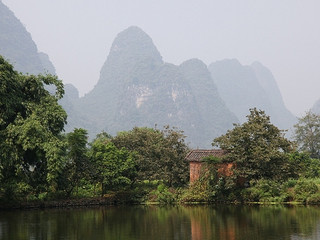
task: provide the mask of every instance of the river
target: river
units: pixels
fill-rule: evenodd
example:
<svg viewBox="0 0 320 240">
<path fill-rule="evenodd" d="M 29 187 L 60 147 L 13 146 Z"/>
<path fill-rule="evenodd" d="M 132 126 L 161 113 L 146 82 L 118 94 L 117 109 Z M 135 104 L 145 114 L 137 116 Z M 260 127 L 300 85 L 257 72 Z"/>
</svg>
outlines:
<svg viewBox="0 0 320 240">
<path fill-rule="evenodd" d="M 314 207 L 273 205 L 275 206 L 248 206 L 220 205 L 198 206 L 122 206 L 87 208 L 59 209 L 0 211 L 0 240 L 36 240 L 40 239 L 51 240 L 88 239 L 127 240 L 199 240 L 213 239 L 228 240 L 258 240 L 262 239 L 269 240 L 305 240 L 320 239 L 320 207 Z"/>
</svg>

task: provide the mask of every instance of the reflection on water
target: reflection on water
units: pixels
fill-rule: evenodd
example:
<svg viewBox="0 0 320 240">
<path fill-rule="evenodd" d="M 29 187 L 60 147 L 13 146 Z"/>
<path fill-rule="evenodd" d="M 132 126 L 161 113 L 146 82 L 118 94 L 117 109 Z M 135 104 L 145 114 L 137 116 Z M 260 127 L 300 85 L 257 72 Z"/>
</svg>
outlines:
<svg viewBox="0 0 320 240">
<path fill-rule="evenodd" d="M 320 208 L 297 206 L 292 207 L 278 206 L 235 206 L 215 205 L 213 206 L 173 206 L 169 207 L 153 206 L 128 206 L 79 209 L 64 209 L 21 211 L 6 211 L 0 212 L 0 240 L 22 239 L 46 239 L 50 240 L 63 239 L 122 239 L 127 240 L 153 239 L 157 240 L 164 239 L 202 240 L 209 239 L 232 240 L 269 239 L 280 240 L 278 239 L 289 240 L 320 239 Z"/>
</svg>

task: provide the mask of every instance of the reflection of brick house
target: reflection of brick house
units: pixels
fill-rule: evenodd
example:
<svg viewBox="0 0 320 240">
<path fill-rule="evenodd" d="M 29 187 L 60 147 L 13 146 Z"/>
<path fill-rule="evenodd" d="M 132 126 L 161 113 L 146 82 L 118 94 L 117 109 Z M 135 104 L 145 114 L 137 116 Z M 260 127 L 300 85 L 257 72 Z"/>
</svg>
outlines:
<svg viewBox="0 0 320 240">
<path fill-rule="evenodd" d="M 225 155 L 225 151 L 216 149 L 208 150 L 200 149 L 196 149 L 188 153 L 185 159 L 189 161 L 190 171 L 190 183 L 192 183 L 200 178 L 202 165 L 203 165 L 203 158 L 213 156 L 221 158 Z M 218 166 L 218 173 L 224 176 L 228 176 L 232 175 L 232 168 L 234 164 L 233 163 L 229 163 L 225 162 L 227 163 L 219 163 Z"/>
</svg>

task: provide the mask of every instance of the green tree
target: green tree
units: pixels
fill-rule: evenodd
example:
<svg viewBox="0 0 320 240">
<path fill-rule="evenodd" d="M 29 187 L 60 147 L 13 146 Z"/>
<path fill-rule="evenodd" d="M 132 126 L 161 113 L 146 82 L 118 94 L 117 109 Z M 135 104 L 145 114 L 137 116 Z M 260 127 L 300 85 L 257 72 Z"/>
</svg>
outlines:
<svg viewBox="0 0 320 240">
<path fill-rule="evenodd" d="M 279 130 L 277 127 L 270 123 L 270 117 L 266 115 L 264 111 L 258 110 L 255 108 L 250 110 L 250 115 L 247 116 L 248 121 L 241 125 L 235 124 L 234 128 L 230 130 L 224 135 L 217 138 L 213 141 L 213 146 L 218 146 L 227 152 L 226 159 L 237 164 L 234 171 L 236 176 L 244 178 L 248 180 L 265 178 L 266 179 L 279 179 L 288 177 L 289 175 L 290 168 L 288 160 L 289 157 L 287 153 L 291 152 L 293 150 L 292 143 L 284 137 L 284 131 Z"/>
<path fill-rule="evenodd" d="M 292 177 L 295 178 L 301 177 L 310 178 L 319 178 L 320 176 L 320 163 L 319 159 L 317 159 L 311 158 L 309 154 L 308 153 L 300 152 L 296 152 L 298 151 L 289 154 L 289 160 L 292 171 Z"/>
<path fill-rule="evenodd" d="M 164 181 L 170 186 L 175 186 L 173 187 L 181 186 L 189 182 L 189 163 L 185 159 L 186 155 L 189 150 L 188 146 L 185 143 L 185 137 L 182 132 L 174 128 L 170 128 L 169 126 L 165 126 L 164 130 L 161 131 L 164 137 L 162 146 L 161 147 L 162 158 L 161 159 L 161 169 L 163 176 Z"/>
<path fill-rule="evenodd" d="M 112 142 L 119 148 L 125 147 L 129 152 L 135 152 L 137 165 L 138 177 L 139 180 L 160 180 L 160 175 L 158 170 L 161 168 L 160 162 L 161 154 L 160 150 L 162 143 L 162 136 L 161 131 L 150 128 L 141 128 L 135 127 L 130 131 L 120 132 L 117 136 L 112 139 Z"/>
<path fill-rule="evenodd" d="M 312 158 L 320 158 L 320 115 L 315 114 L 310 111 L 307 111 L 304 117 L 299 118 L 298 123 L 294 126 L 295 130 L 295 139 L 298 144 L 300 150 L 304 152 L 309 153 Z"/>
<path fill-rule="evenodd" d="M 184 136 L 182 131 L 178 131 L 167 126 L 162 131 L 150 128 L 140 128 L 136 127 L 129 131 L 120 133 L 111 140 L 117 147 L 124 147 L 130 151 L 135 153 L 137 161 L 138 179 L 141 180 L 163 180 L 168 186 L 180 186 L 187 183 L 189 175 L 188 164 L 184 159 L 188 150 L 188 148 L 184 141 L 185 136 Z"/>
<path fill-rule="evenodd" d="M 98 139 L 94 140 L 91 146 L 89 153 L 90 160 L 92 161 L 94 171 L 92 174 L 94 175 L 94 179 L 101 184 L 102 188 L 102 194 L 106 193 L 109 190 L 119 190 L 127 187 L 131 185 L 135 181 L 136 175 L 136 165 L 134 155 L 125 149 L 123 148 L 119 149 L 112 143 L 107 139 L 99 137 Z"/>
<path fill-rule="evenodd" d="M 87 180 L 89 172 L 90 165 L 87 154 L 88 150 L 87 145 L 87 141 L 88 137 L 87 134 L 87 130 L 79 128 L 75 128 L 74 130 L 66 135 L 67 146 L 66 147 L 66 155 L 67 159 L 63 171 L 60 175 L 59 180 L 59 188 L 65 191 L 69 197 L 74 188 L 79 187 L 81 180 Z"/>
<path fill-rule="evenodd" d="M 51 190 L 55 190 L 57 186 L 57 178 L 62 169 L 64 162 L 63 154 L 65 146 L 60 133 L 63 129 L 67 117 L 66 113 L 58 103 L 64 93 L 62 82 L 52 75 L 43 76 L 25 75 L 14 71 L 13 67 L 0 56 L 0 176 L 1 186 L 6 195 L 12 197 L 21 184 L 35 191 L 43 191 L 49 186 Z M 51 94 L 45 88 L 50 85 L 55 87 L 55 93 Z"/>
</svg>

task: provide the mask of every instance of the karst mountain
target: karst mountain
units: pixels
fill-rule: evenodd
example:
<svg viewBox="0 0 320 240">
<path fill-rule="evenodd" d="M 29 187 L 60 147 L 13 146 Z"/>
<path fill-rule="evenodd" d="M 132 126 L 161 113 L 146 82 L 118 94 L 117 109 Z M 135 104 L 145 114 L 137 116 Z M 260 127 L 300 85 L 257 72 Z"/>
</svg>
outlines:
<svg viewBox="0 0 320 240">
<path fill-rule="evenodd" d="M 183 130 L 191 147 L 210 148 L 212 140 L 233 127 L 233 123 L 240 123 L 245 121 L 250 108 L 256 107 L 266 111 L 267 115 L 271 115 L 271 121 L 281 129 L 289 129 L 296 121 L 295 117 L 287 110 L 283 102 L 282 97 L 272 73 L 259 62 L 245 67 L 235 59 L 218 61 L 207 66 L 200 59 L 191 59 L 177 65 L 164 62 L 161 55 L 150 37 L 140 28 L 134 26 L 126 29 L 117 35 L 111 47 L 110 51 L 100 72 L 100 77 L 93 89 L 84 96 L 80 97 L 77 89 L 69 84 L 65 85 L 65 96 L 60 102 L 68 114 L 68 123 L 65 128 L 67 132 L 72 131 L 75 127 L 87 129 L 91 138 L 102 131 L 114 135 L 121 131 L 129 130 L 136 126 L 162 129 L 166 125 Z M 30 74 L 47 73 L 55 74 L 55 69 L 46 54 L 39 52 L 31 36 L 23 25 L 5 5 L 0 0 L 0 55 L 4 56 L 19 71 Z"/>
<path fill-rule="evenodd" d="M 320 114 L 320 99 L 316 101 L 313 106 L 311 110 L 313 113 Z"/>
<path fill-rule="evenodd" d="M 50 61 L 48 56 L 44 53 L 39 52 L 35 43 L 32 39 L 31 35 L 26 29 L 22 23 L 17 19 L 12 11 L 0 1 L 0 54 L 14 66 L 16 70 L 20 71 L 20 72 L 32 74 L 47 73 L 55 74 L 55 69 L 53 65 Z"/>
<path fill-rule="evenodd" d="M 219 93 L 229 109 L 237 116 L 241 123 L 247 120 L 245 115 L 248 115 L 248 109 L 256 107 L 256 108 L 264 110 L 271 118 L 271 122 L 281 129 L 288 130 L 296 123 L 297 119 L 285 106 L 280 91 L 274 78 L 270 70 L 257 61 L 250 65 L 242 65 L 237 59 L 225 59 L 227 60 L 218 61 L 209 65 L 209 69 L 214 82 L 216 83 Z"/>
<path fill-rule="evenodd" d="M 226 106 L 219 94 L 206 65 L 198 59 L 191 59 L 178 66 L 169 63 L 165 63 L 150 37 L 138 27 L 131 27 L 118 34 L 111 47 L 110 52 L 101 70 L 100 78 L 94 89 L 78 101 L 75 105 L 78 111 L 86 112 L 94 124 L 95 128 L 113 134 L 125 130 L 129 130 L 136 126 L 142 127 L 144 126 L 161 128 L 166 125 L 179 128 L 188 136 L 187 140 L 194 146 L 209 147 L 213 138 L 222 134 L 232 127 L 232 123 L 238 122 L 237 118 Z"/>
</svg>

